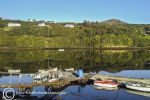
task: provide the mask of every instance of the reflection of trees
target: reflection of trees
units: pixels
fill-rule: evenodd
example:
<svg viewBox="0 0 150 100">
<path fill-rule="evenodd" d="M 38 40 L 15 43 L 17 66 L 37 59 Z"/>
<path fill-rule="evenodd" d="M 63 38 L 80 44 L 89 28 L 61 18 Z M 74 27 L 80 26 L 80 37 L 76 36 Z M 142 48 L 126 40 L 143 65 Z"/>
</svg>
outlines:
<svg viewBox="0 0 150 100">
<path fill-rule="evenodd" d="M 74 50 L 76 51 L 70 50 L 72 51 L 57 52 L 59 51 L 32 51 L 6 52 L 0 52 L 0 63 L 1 61 L 0 68 L 1 66 L 0 70 L 3 71 L 7 71 L 7 67 L 8 69 L 10 66 L 15 69 L 21 69 L 23 73 L 24 72 L 34 72 L 38 70 L 36 69 L 47 69 L 48 67 L 47 62 L 48 64 L 48 59 L 51 66 L 60 68 L 59 67 L 61 66 L 61 68 L 65 68 L 74 67 L 75 69 L 82 68 L 87 71 L 96 71 L 103 70 L 118 71 L 126 69 L 137 69 L 137 67 L 140 69 L 145 69 L 145 66 L 144 68 L 143 63 L 149 60 L 150 60 L 150 53 L 149 55 L 148 51 L 105 51 L 101 52 L 97 51 L 82 51 Z"/>
</svg>

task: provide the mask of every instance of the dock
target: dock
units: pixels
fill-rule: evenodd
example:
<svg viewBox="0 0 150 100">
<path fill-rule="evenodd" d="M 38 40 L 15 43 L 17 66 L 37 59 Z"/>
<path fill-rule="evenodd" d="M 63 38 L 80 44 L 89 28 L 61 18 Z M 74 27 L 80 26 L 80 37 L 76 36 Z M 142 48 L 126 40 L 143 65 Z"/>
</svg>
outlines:
<svg viewBox="0 0 150 100">
<path fill-rule="evenodd" d="M 44 82 L 41 80 L 37 81 L 39 82 L 34 82 L 34 80 L 32 84 L 0 84 L 0 88 L 32 88 L 38 86 L 45 86 L 45 87 L 49 86 L 58 89 L 56 88 L 60 88 L 66 86 L 67 86 L 73 83 L 82 84 L 87 83 L 89 80 L 89 76 L 86 75 L 84 78 L 79 78 L 72 73 L 70 72 L 63 72 L 62 74 L 64 75 L 64 79 L 63 80 L 59 80 L 52 82 Z"/>
<path fill-rule="evenodd" d="M 47 82 L 39 83 L 25 84 L 2 84 L 1 83 L 0 88 L 31 88 L 37 86 L 53 86 L 51 85 L 58 86 L 67 85 L 70 83 L 67 81 L 62 81 L 64 82 L 56 81 L 54 82 Z"/>
<path fill-rule="evenodd" d="M 100 74 L 96 74 L 98 75 L 95 75 L 89 79 L 94 80 L 95 80 L 99 78 L 100 79 L 104 80 L 108 79 L 112 80 L 116 80 L 121 83 L 122 82 L 138 82 L 139 81 L 141 83 L 145 84 L 149 84 L 150 86 L 150 79 L 146 79 L 142 78 L 138 79 L 140 78 L 130 78 L 117 76 L 113 76 Z"/>
</svg>

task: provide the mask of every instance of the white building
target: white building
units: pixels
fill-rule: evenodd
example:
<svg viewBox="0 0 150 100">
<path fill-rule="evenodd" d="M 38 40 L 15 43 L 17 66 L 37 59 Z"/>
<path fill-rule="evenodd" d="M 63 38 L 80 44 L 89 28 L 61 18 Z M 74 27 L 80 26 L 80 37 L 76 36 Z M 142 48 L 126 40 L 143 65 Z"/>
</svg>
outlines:
<svg viewBox="0 0 150 100">
<path fill-rule="evenodd" d="M 28 19 L 28 22 L 36 22 L 36 19 Z"/>
<path fill-rule="evenodd" d="M 11 27 L 20 27 L 22 25 L 19 23 L 8 23 L 8 26 Z"/>
<path fill-rule="evenodd" d="M 67 27 L 74 28 L 74 24 L 67 24 L 63 27 Z"/>
<path fill-rule="evenodd" d="M 45 23 L 39 23 L 38 26 L 46 26 Z"/>
</svg>

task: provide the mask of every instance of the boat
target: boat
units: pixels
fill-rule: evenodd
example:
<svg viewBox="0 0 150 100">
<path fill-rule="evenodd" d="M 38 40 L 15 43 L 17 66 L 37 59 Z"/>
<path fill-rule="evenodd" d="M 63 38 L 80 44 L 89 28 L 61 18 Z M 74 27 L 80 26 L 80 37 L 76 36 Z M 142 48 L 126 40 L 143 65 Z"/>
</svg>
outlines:
<svg viewBox="0 0 150 100">
<path fill-rule="evenodd" d="M 54 72 L 58 71 L 58 68 L 57 67 L 53 68 L 50 68 L 49 66 L 49 70 L 46 72 Z"/>
<path fill-rule="evenodd" d="M 93 85 L 91 86 L 97 90 L 118 90 L 120 88 L 116 87 L 114 87 L 110 88 L 112 87 L 108 87 L 100 86 Z"/>
<path fill-rule="evenodd" d="M 44 78 L 43 76 L 39 74 L 35 74 L 34 76 L 33 74 L 33 79 L 36 80 L 40 80 Z"/>
<path fill-rule="evenodd" d="M 56 68 L 58 67 L 54 68 L 50 68 L 50 69 L 46 71 L 47 70 L 42 71 L 44 70 L 41 70 L 37 73 L 32 76 L 34 80 L 34 82 L 39 82 L 37 83 L 44 82 L 53 82 L 58 80 L 63 77 L 62 73 L 60 72 L 61 71 Z"/>
<path fill-rule="evenodd" d="M 117 88 L 119 84 L 118 83 L 118 82 L 111 80 L 96 80 L 95 82 L 94 80 L 94 85 L 97 86 L 105 88 Z"/>
<path fill-rule="evenodd" d="M 140 83 L 127 83 L 126 86 L 127 89 L 129 89 L 143 92 L 150 92 L 150 85 L 148 85 Z"/>
<path fill-rule="evenodd" d="M 150 97 L 150 93 L 146 92 L 135 91 L 131 90 L 128 90 L 125 92 L 129 93 L 141 96 Z"/>
<path fill-rule="evenodd" d="M 57 78 L 55 79 L 49 79 L 48 82 L 53 82 L 59 80 Z"/>
<path fill-rule="evenodd" d="M 63 69 L 67 72 L 73 72 L 74 70 L 74 68 L 69 68 L 67 69 Z"/>
</svg>

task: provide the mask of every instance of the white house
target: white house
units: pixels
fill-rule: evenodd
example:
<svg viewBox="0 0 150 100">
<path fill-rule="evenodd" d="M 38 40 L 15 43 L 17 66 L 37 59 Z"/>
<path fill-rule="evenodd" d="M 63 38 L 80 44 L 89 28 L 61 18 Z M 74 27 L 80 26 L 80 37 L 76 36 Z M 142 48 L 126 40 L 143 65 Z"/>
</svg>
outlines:
<svg viewBox="0 0 150 100">
<path fill-rule="evenodd" d="M 45 23 L 39 23 L 38 26 L 46 26 Z"/>
<path fill-rule="evenodd" d="M 28 19 L 28 22 L 36 22 L 36 19 Z"/>
<path fill-rule="evenodd" d="M 11 27 L 20 27 L 22 25 L 19 23 L 8 23 L 8 26 Z"/>
<path fill-rule="evenodd" d="M 67 27 L 74 28 L 74 24 L 67 24 L 63 27 Z"/>
</svg>

